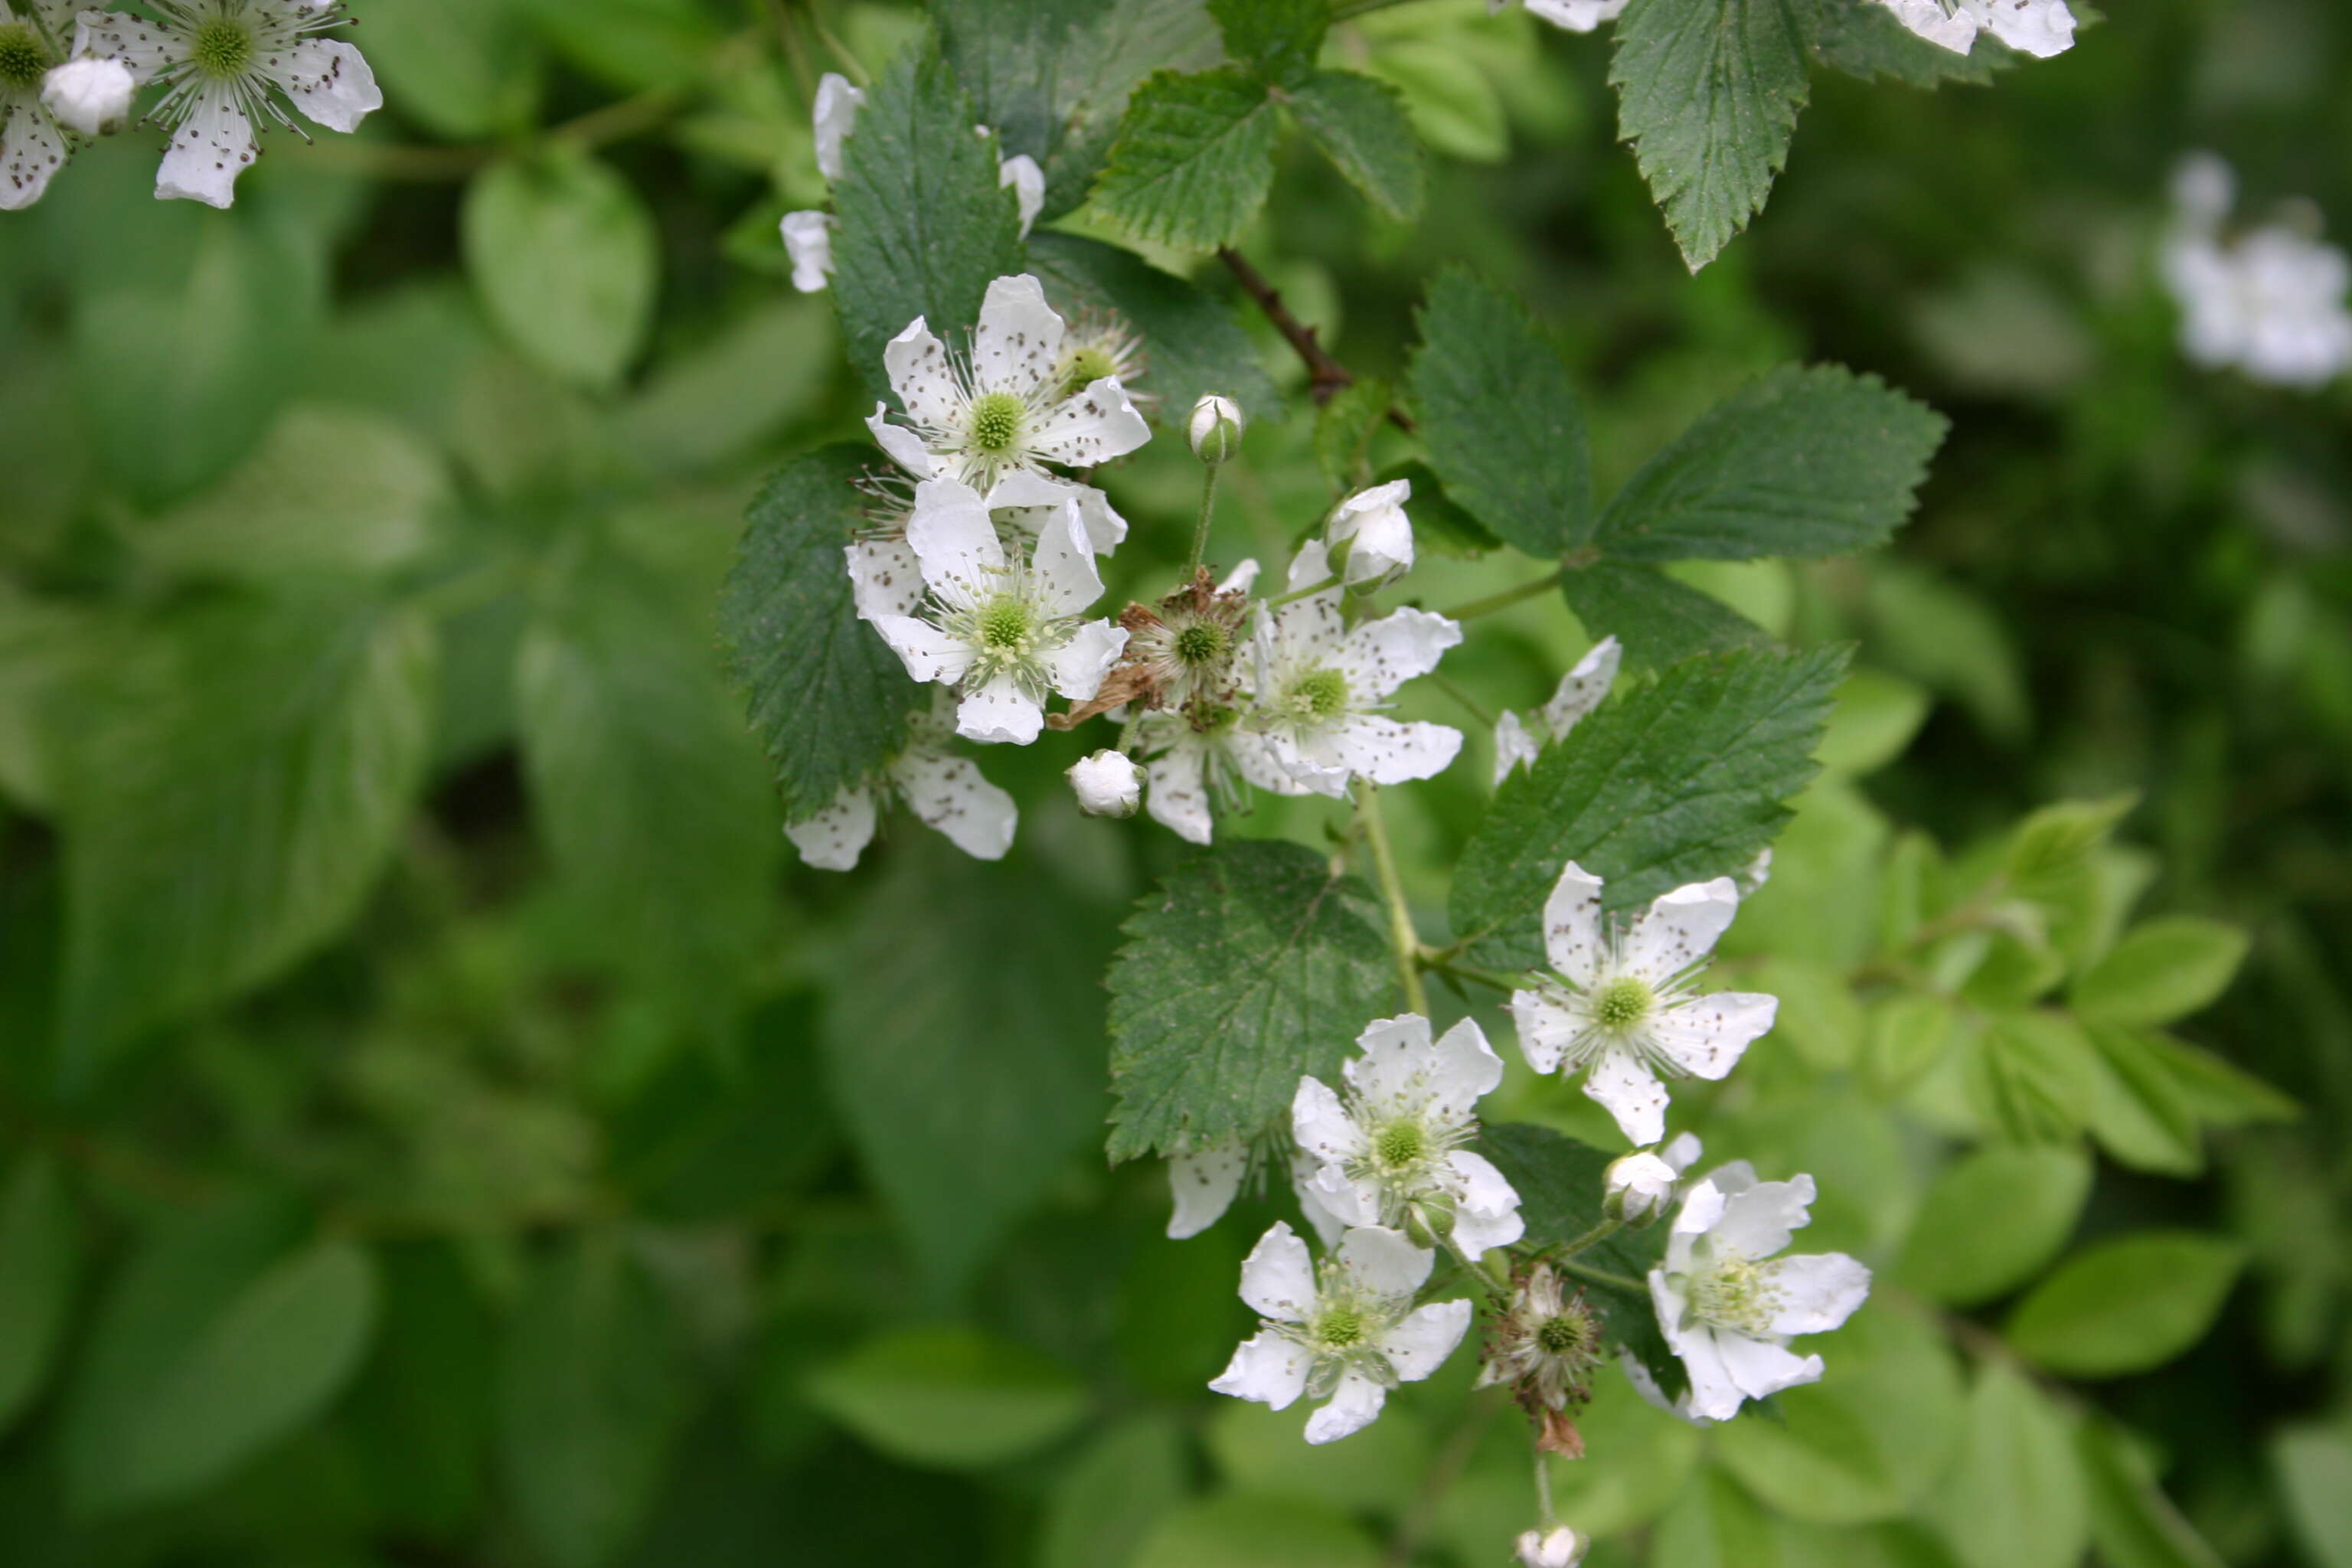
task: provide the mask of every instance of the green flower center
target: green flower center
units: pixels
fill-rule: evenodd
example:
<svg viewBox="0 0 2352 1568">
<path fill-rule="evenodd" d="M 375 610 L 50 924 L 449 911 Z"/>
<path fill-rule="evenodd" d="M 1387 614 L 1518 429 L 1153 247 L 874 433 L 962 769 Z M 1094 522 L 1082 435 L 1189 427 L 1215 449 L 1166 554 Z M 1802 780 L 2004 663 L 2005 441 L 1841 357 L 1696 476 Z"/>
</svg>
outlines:
<svg viewBox="0 0 2352 1568">
<path fill-rule="evenodd" d="M 978 614 L 979 640 L 983 647 L 992 649 L 1018 649 L 1025 645 L 1034 631 L 1034 618 L 1029 607 L 1019 600 L 1009 597 L 1000 597 L 982 607 Z"/>
<path fill-rule="evenodd" d="M 1650 1016 L 1656 1001 L 1652 988 L 1643 980 L 1628 976 L 1616 979 L 1601 988 L 1594 1000 L 1594 1015 L 1601 1026 L 1610 1031 L 1623 1031 L 1635 1026 Z"/>
<path fill-rule="evenodd" d="M 1427 1152 L 1428 1142 L 1424 1130 L 1416 1122 L 1399 1121 L 1379 1131 L 1373 1141 L 1375 1159 L 1389 1171 L 1410 1167 L 1419 1163 Z"/>
<path fill-rule="evenodd" d="M 1730 1258 L 1692 1280 L 1689 1297 L 1692 1312 L 1703 1321 L 1754 1333 L 1768 1332 L 1778 1298 L 1760 1266 L 1744 1259 Z"/>
<path fill-rule="evenodd" d="M 1010 451 L 1020 437 L 1026 410 L 1020 396 L 1004 391 L 982 394 L 971 404 L 968 415 L 969 439 L 972 447 L 990 456 L 1002 456 Z"/>
<path fill-rule="evenodd" d="M 1349 692 L 1345 676 L 1337 669 L 1322 667 L 1305 673 L 1290 683 L 1286 695 L 1291 707 L 1302 715 L 1316 720 L 1329 720 L 1346 711 Z"/>
<path fill-rule="evenodd" d="M 1368 1326 L 1362 1314 L 1353 1308 L 1335 1307 L 1325 1311 L 1317 1318 L 1314 1333 L 1320 1345 L 1328 1351 L 1343 1351 L 1361 1343 L 1367 1338 Z"/>
<path fill-rule="evenodd" d="M 1538 1327 L 1534 1337 L 1538 1344 L 1547 1354 L 1560 1357 L 1586 1351 L 1592 1336 L 1589 1321 L 1580 1317 L 1563 1315 L 1549 1318 Z"/>
<path fill-rule="evenodd" d="M 0 25 L 0 87 L 29 90 L 39 85 L 47 65 L 47 54 L 39 39 L 26 24 Z"/>
<path fill-rule="evenodd" d="M 1177 633 L 1174 641 L 1175 653 L 1181 661 L 1189 666 L 1208 666 L 1217 664 L 1228 657 L 1232 645 L 1230 637 L 1223 627 L 1208 621 L 1185 626 Z"/>
<path fill-rule="evenodd" d="M 1118 368 L 1112 353 L 1098 346 L 1090 345 L 1078 348 L 1066 356 L 1060 387 L 1065 396 L 1073 395 L 1095 381 L 1114 375 Z"/>
</svg>

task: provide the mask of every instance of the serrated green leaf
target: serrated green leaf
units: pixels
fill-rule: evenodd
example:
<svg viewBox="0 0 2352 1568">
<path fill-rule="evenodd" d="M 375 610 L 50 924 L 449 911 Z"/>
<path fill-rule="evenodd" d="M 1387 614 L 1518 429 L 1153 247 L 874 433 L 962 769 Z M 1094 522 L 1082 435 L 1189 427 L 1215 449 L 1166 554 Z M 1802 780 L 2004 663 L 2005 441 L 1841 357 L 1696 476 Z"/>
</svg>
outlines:
<svg viewBox="0 0 2352 1568">
<path fill-rule="evenodd" d="M 1388 466 L 1373 477 L 1374 484 L 1384 484 L 1402 479 L 1409 481 L 1412 488 L 1409 509 L 1418 547 L 1454 559 L 1474 559 L 1503 547 L 1503 541 L 1452 499 L 1437 474 L 1424 462 L 1413 459 Z"/>
<path fill-rule="evenodd" d="M 908 720 L 927 699 L 887 645 L 856 613 L 842 551 L 862 521 L 865 499 L 855 481 L 877 460 L 870 447 L 843 443 L 802 458 L 772 476 L 753 502 L 719 607 L 718 626 L 730 672 L 748 700 L 750 725 L 771 758 L 788 819 L 800 821 L 826 807 L 839 792 L 869 778 L 904 742 Z"/>
<path fill-rule="evenodd" d="M 651 326 L 660 266 L 659 239 L 652 216 L 632 186 L 609 166 L 564 143 L 550 142 L 530 159 L 501 158 L 477 175 L 467 188 L 461 213 L 461 238 L 467 276 L 490 319 L 518 349 L 553 375 L 594 391 L 613 388 L 639 351 Z"/>
<path fill-rule="evenodd" d="M 1943 1171 L 1929 1189 L 1893 1272 L 1898 1282 L 1936 1302 L 1967 1307 L 2001 1296 L 2031 1278 L 2057 1255 L 2074 1228 L 2090 1188 L 2092 1163 L 2080 1148 L 2062 1145 L 1991 1145 L 1967 1155 Z"/>
<path fill-rule="evenodd" d="M 1023 270 L 1024 254 L 1015 198 L 999 181 L 997 148 L 973 132 L 977 110 L 934 44 L 907 49 L 871 88 L 843 149 L 843 175 L 834 187 L 835 216 L 834 293 L 853 368 L 878 396 L 888 390 L 882 358 L 885 345 L 920 316 L 945 342 L 960 346 L 973 325 L 990 282 Z"/>
<path fill-rule="evenodd" d="M 1987 32 L 1979 33 L 1969 54 L 1961 54 L 1930 42 L 1909 31 L 1880 0 L 1821 0 L 1820 34 L 1814 45 L 1816 58 L 1832 68 L 1865 80 L 1889 79 L 1929 90 L 1946 83 L 1982 85 L 1991 83 L 1999 71 L 2015 64 L 2019 58 Z"/>
<path fill-rule="evenodd" d="M 1657 563 L 1694 558 L 1815 557 L 1851 553 L 1881 543 L 1904 521 L 1948 422 L 1875 379 L 1830 365 L 1778 369 L 1711 410 L 1640 470 L 1611 501 L 1597 528 L 1594 543 L 1617 559 Z"/>
<path fill-rule="evenodd" d="M 0 1433 L 7 1429 L 43 1386 L 64 1334 L 80 1267 L 81 1243 L 78 1218 L 54 1163 L 42 1154 L 29 1154 L 19 1160 L 0 1200 Z"/>
<path fill-rule="evenodd" d="M 1420 342 L 1411 363 L 1409 386 L 1431 461 L 1453 499 L 1504 540 L 1539 560 L 1554 559 L 1586 543 L 1592 527 L 1589 441 L 1581 398 L 1547 334 L 1525 307 L 1502 289 L 1464 270 L 1449 269 L 1437 277 L 1418 316 Z"/>
<path fill-rule="evenodd" d="M 1420 214 L 1424 197 L 1425 160 L 1399 92 L 1385 82 L 1351 71 L 1315 70 L 1288 88 L 1288 107 L 1310 138 L 1350 182 L 1385 217 L 1409 223 Z"/>
<path fill-rule="evenodd" d="M 1620 91 L 1619 135 L 1634 145 L 1639 164 L 1689 267 L 1695 272 L 1711 260 L 1762 205 L 1785 158 L 1799 110 L 1808 100 L 1808 68 L 1817 12 L 1810 0 L 1643 0 L 1618 21 L 1610 81 Z"/>
<path fill-rule="evenodd" d="M 2070 994 L 2071 1004 L 2085 1017 L 2124 1025 L 2160 1025 L 2202 1009 L 2225 991 L 2246 954 L 2250 938 L 2242 929 L 2211 920 L 2183 916 L 2149 921 L 2139 925 L 2076 981 Z"/>
<path fill-rule="evenodd" d="M 1104 1035 L 1100 979 L 1112 932 L 1108 910 L 1046 879 L 1025 842 L 1001 863 L 978 863 L 922 833 L 894 847 L 890 867 L 851 922 L 842 963 L 849 974 L 921 974 L 922 984 L 854 985 L 835 991 L 821 1026 L 833 1097 L 873 1184 L 906 1237 L 935 1295 L 950 1295 L 961 1286 L 1101 1124 Z"/>
<path fill-rule="evenodd" d="M 69 920 L 59 1019 L 59 1071 L 79 1084 L 143 1027 L 186 1014 L 268 980 L 340 931 L 356 913 L 407 820 L 432 747 L 438 655 L 434 626 L 413 611 L 331 597 L 300 603 L 253 598 L 220 599 L 141 634 L 104 665 L 86 696 L 90 721 L 68 736 L 59 797 L 66 830 Z"/>
<path fill-rule="evenodd" d="M 1115 1161 L 1255 1135 L 1289 1106 L 1302 1075 L 1329 1078 L 1368 1021 L 1381 1015 L 1391 984 L 1381 920 L 1369 890 L 1352 877 L 1333 878 L 1328 859 L 1297 844 L 1237 840 L 1195 855 L 1171 875 L 1123 927 L 1129 938 L 1110 970 L 1113 1089 L 1118 1098 L 1108 1151 Z"/>
<path fill-rule="evenodd" d="M 2243 1247 L 2234 1241 L 2182 1232 L 2140 1232 L 2109 1240 L 2074 1255 L 2021 1301 L 2005 1323 L 2005 1336 L 2021 1355 L 2063 1375 L 2092 1379 L 2149 1370 L 2181 1353 L 2209 1331 L 2246 1259 Z"/>
<path fill-rule="evenodd" d="M 806 1387 L 813 1404 L 882 1452 L 907 1463 L 944 1469 L 984 1468 L 1005 1463 L 1049 1444 L 1084 1418 L 1089 1401 L 1085 1388 L 1066 1368 L 1034 1351 L 968 1328 L 940 1326 L 888 1331 L 863 1342 L 846 1356 L 813 1373 Z"/>
<path fill-rule="evenodd" d="M 1216 18 L 1229 58 L 1270 81 L 1291 85 L 1311 71 L 1332 17 L 1327 0 L 1208 0 L 1209 9 Z"/>
<path fill-rule="evenodd" d="M 1132 97 L 1093 198 L 1111 216 L 1141 238 L 1181 247 L 1209 248 L 1235 241 L 1262 207 L 1271 188 L 1279 123 L 1267 87 L 1241 69 L 1224 68 L 1194 75 L 1163 70 L 1148 79 Z"/>
<path fill-rule="evenodd" d="M 2089 1537 L 2084 1481 L 2066 1417 L 2020 1373 L 1997 1361 L 1981 1366 L 1969 1398 L 1967 1430 L 1961 1451 L 1930 1510 L 1957 1561 L 1965 1568 L 2071 1568 L 2080 1562 Z"/>
<path fill-rule="evenodd" d="M 1075 306 L 1113 310 L 1143 337 L 1148 367 L 1134 387 L 1159 399 L 1157 416 L 1165 426 L 1180 426 L 1200 397 L 1213 393 L 1234 397 L 1254 422 L 1279 416 L 1282 396 L 1247 333 L 1226 303 L 1189 282 L 1151 266 L 1129 251 L 1079 236 L 1041 231 L 1030 239 L 1032 267 L 1066 315 Z"/>
<path fill-rule="evenodd" d="M 1533 767 L 1507 778 L 1457 864 L 1450 909 L 1455 931 L 1474 939 L 1479 962 L 1502 968 L 1541 965 L 1540 908 L 1570 859 L 1604 879 L 1607 908 L 1629 910 L 1684 884 L 1743 869 L 1791 815 L 1786 804 L 1818 771 L 1811 759 L 1848 656 L 1840 648 L 1791 653 L 1744 651 L 1675 665 L 1652 685 L 1621 693 L 1579 726 L 1576 745 L 1547 748 Z"/>
<path fill-rule="evenodd" d="M 1699 655 L 1769 646 L 1772 640 L 1763 629 L 1713 595 L 1682 583 L 1650 566 L 1604 561 L 1568 570 L 1560 581 L 1563 596 L 1591 637 L 1618 636 L 1627 658 L 1635 667 L 1663 668 Z"/>
</svg>

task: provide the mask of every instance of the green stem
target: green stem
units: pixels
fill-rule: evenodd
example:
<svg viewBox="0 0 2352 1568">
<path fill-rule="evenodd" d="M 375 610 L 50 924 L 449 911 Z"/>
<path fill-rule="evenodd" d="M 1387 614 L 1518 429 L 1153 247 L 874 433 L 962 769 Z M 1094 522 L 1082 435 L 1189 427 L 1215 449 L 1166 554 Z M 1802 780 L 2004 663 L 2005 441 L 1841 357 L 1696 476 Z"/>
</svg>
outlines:
<svg viewBox="0 0 2352 1568">
<path fill-rule="evenodd" d="M 1562 1258 L 1556 1264 L 1560 1271 L 1591 1283 L 1639 1295 L 1647 1295 L 1647 1285 L 1627 1276 L 1599 1268 L 1567 1258 Z"/>
<path fill-rule="evenodd" d="M 1202 502 L 1192 541 L 1190 562 L 1184 579 L 1189 582 L 1203 563 L 1213 512 L 1222 464 L 1208 463 L 1203 465 L 1204 478 Z"/>
<path fill-rule="evenodd" d="M 1390 938 L 1409 1011 L 1426 1016 L 1429 1012 L 1427 995 L 1418 960 L 1420 946 L 1379 804 L 1379 785 L 1364 780 L 1358 787 L 1358 816 L 1372 858 L 1377 881 L 1389 915 Z"/>
<path fill-rule="evenodd" d="M 1563 1259 L 1586 1250 L 1622 1228 L 1622 1222 L 1603 1217 L 1586 1232 L 1556 1248 L 1556 1256 Z"/>
<path fill-rule="evenodd" d="M 830 29 L 824 19 L 818 0 L 808 0 L 806 7 L 814 33 L 819 42 L 839 60 L 853 81 L 861 88 L 870 86 L 873 79 L 871 74 L 857 58 Z"/>
<path fill-rule="evenodd" d="M 1346 20 L 1411 2 L 1412 0 L 1349 0 L 1350 2 L 1338 5 L 1331 14 L 1334 22 Z"/>
<path fill-rule="evenodd" d="M 1341 579 L 1335 574 L 1319 582 L 1265 601 L 1267 609 L 1276 609 L 1294 602 L 1328 590 L 1341 584 Z"/>
<path fill-rule="evenodd" d="M 1500 1281 L 1469 1257 L 1449 1231 L 1443 1238 L 1444 1246 L 1461 1266 L 1466 1275 L 1475 1281 L 1491 1309 L 1499 1310 L 1508 1308 L 1509 1289 L 1507 1283 Z"/>
<path fill-rule="evenodd" d="M 1507 994 L 1527 988 L 1522 978 L 1456 962 L 1425 949 L 1419 958 L 1423 966 L 1442 972 L 1459 979 L 1484 985 Z"/>
<path fill-rule="evenodd" d="M 1538 596 L 1556 587 L 1564 578 L 1565 567 L 1554 571 L 1543 577 L 1443 612 L 1450 619 L 1461 621 L 1501 611 L 1526 600 Z"/>
<path fill-rule="evenodd" d="M 1483 727 L 1492 729 L 1496 722 L 1495 716 L 1456 682 L 1440 671 L 1432 671 L 1427 679 L 1470 714 Z"/>
<path fill-rule="evenodd" d="M 1549 1452 L 1538 1447 L 1534 1451 L 1534 1474 L 1539 1527 L 1548 1533 L 1558 1523 L 1549 1469 Z"/>
</svg>

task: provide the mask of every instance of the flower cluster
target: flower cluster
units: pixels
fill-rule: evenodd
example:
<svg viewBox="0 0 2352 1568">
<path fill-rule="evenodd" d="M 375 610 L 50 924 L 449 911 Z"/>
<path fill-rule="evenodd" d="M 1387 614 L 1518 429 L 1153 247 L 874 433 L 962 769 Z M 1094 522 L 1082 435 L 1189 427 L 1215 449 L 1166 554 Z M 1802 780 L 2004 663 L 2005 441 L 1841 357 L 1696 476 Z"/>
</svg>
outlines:
<svg viewBox="0 0 2352 1568">
<path fill-rule="evenodd" d="M 371 68 L 353 45 L 319 36 L 351 23 L 341 0 L 151 0 L 152 16 L 80 9 L 70 0 L 0 0 L 0 210 L 23 209 L 39 199 L 79 142 L 117 132 L 129 121 L 137 93 L 151 85 L 163 89 L 142 119 L 165 128 L 169 141 L 156 180 L 156 195 L 230 206 L 236 179 L 260 155 L 259 121 L 270 119 L 302 134 L 293 111 L 327 129 L 349 132 L 383 102 Z"/>
<path fill-rule="evenodd" d="M 2234 367 L 2254 381 L 2305 389 L 2322 386 L 2352 366 L 2352 312 L 2346 301 L 2352 271 L 2344 251 L 2318 241 L 2310 224 L 2273 223 L 2225 237 L 2225 226 L 2234 200 L 2234 176 L 2227 164 L 2211 153 L 2199 153 L 2185 161 L 2174 178 L 2174 216 L 2162 247 L 2162 276 L 2182 311 L 2181 345 L 2190 361 L 2207 368 Z"/>
</svg>

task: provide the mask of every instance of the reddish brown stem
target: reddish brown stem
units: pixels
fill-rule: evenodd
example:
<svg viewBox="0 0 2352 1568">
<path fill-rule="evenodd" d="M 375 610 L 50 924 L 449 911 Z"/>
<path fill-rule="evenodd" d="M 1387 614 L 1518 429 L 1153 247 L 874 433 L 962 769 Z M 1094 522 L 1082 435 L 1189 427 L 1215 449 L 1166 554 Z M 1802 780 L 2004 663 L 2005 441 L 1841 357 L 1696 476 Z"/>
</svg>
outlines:
<svg viewBox="0 0 2352 1568">
<path fill-rule="evenodd" d="M 1219 247 L 1218 256 L 1265 316 L 1295 351 L 1310 374 L 1309 395 L 1319 407 L 1339 393 L 1355 384 L 1357 376 L 1319 343 L 1316 328 L 1300 321 L 1285 302 L 1281 295 L 1249 261 L 1232 247 Z M 1414 434 L 1416 426 L 1410 416 L 1393 405 L 1388 411 L 1388 419 L 1405 434 Z"/>
</svg>

